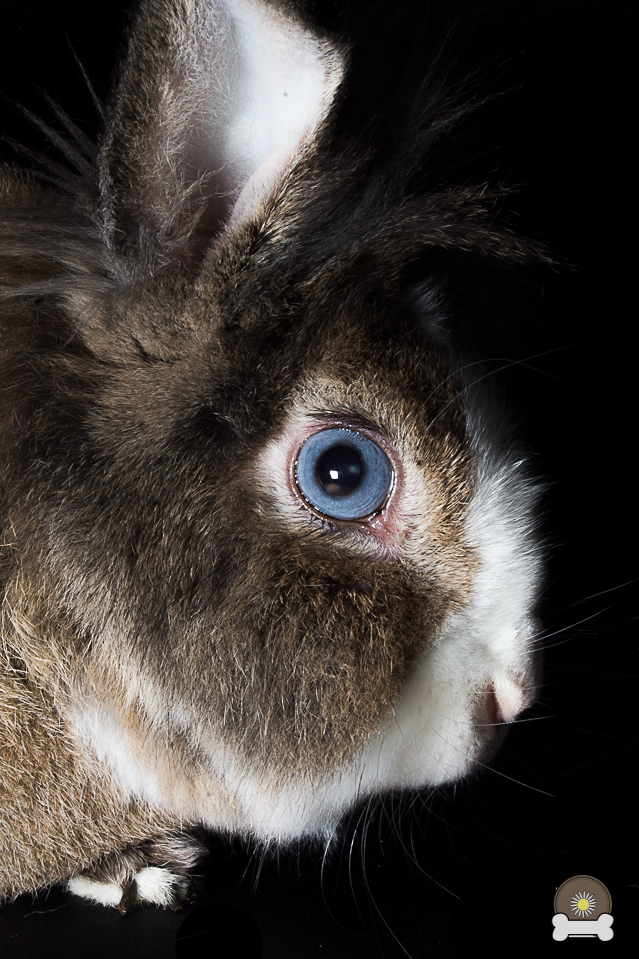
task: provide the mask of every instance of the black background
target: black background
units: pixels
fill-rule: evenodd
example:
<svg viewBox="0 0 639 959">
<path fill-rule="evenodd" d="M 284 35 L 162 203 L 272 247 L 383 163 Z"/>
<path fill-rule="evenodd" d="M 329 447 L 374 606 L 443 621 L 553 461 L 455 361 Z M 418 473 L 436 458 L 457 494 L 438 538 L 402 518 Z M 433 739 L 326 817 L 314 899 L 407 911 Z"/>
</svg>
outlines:
<svg viewBox="0 0 639 959">
<path fill-rule="evenodd" d="M 492 770 L 435 798 L 414 795 L 355 812 L 340 846 L 327 861 L 312 853 L 263 862 L 240 845 L 216 840 L 202 874 L 200 899 L 179 914 L 144 908 L 122 919 L 116 911 L 75 900 L 59 889 L 0 908 L 0 955 L 16 957 L 206 956 L 242 959 L 263 955 L 264 959 L 356 959 L 571 954 L 636 955 L 639 938 L 639 859 L 635 773 L 637 766 L 637 652 L 635 592 L 635 366 L 631 335 L 637 313 L 628 278 L 635 265 L 634 170 L 631 165 L 630 4 L 585 5 L 575 0 L 494 0 L 472 19 L 465 55 L 473 66 L 499 62 L 506 94 L 489 136 L 502 146 L 491 160 L 497 175 L 528 184 L 515 205 L 523 231 L 545 239 L 565 264 L 540 276 L 534 359 L 516 368 L 504 385 L 525 416 L 536 468 L 551 481 L 545 504 L 545 524 L 554 544 L 542 611 L 547 638 L 545 684 L 539 704 L 513 729 Z M 2 0 L 0 75 L 2 125 L 9 135 L 42 150 L 45 142 L 21 116 L 15 101 L 50 119 L 41 91 L 45 89 L 88 131 L 97 135 L 99 124 L 68 40 L 102 96 L 108 91 L 130 3 Z M 552 901 L 557 885 L 575 874 L 591 874 L 609 886 L 616 937 L 611 941 L 552 941 Z M 467 18 L 472 5 L 458 2 L 439 5 Z M 350 13 L 371 16 L 371 4 L 350 2 Z"/>
</svg>

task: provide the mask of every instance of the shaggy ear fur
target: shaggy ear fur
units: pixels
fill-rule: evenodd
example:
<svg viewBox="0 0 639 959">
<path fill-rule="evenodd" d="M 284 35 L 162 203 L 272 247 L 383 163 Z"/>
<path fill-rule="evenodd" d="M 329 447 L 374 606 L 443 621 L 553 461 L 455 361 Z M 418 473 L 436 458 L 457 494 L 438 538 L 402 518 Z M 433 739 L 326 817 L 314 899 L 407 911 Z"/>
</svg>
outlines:
<svg viewBox="0 0 639 959">
<path fill-rule="evenodd" d="M 343 72 L 343 58 L 335 44 L 310 32 L 301 21 L 263 0 L 209 0 L 203 4 L 187 0 L 162 0 L 145 9 L 134 32 L 100 160 L 100 191 L 105 228 L 111 245 L 126 248 L 145 272 L 160 259 L 178 251 L 186 268 L 195 270 L 209 243 L 228 223 L 248 220 L 299 156 L 331 104 Z"/>
</svg>

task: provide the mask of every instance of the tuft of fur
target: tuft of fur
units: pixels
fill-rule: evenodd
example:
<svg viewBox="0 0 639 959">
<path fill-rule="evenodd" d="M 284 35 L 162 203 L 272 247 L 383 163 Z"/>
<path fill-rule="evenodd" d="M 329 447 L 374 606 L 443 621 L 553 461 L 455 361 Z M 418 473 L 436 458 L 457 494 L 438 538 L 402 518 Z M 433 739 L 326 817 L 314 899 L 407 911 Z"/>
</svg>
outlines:
<svg viewBox="0 0 639 959">
<path fill-rule="evenodd" d="M 416 70 L 425 52 L 418 42 L 391 94 L 361 81 L 360 51 L 316 24 L 302 5 L 254 0 L 147 0 L 141 8 L 98 149 L 72 130 L 57 139 L 68 163 L 38 176 L 0 171 L 1 473 L 0 894 L 9 896 L 67 879 L 72 892 L 126 909 L 138 902 L 176 904 L 199 852 L 188 831 L 201 827 L 252 836 L 268 845 L 307 836 L 330 837 L 353 802 L 388 789 L 437 784 L 464 776 L 491 754 L 508 722 L 535 699 L 539 671 L 535 614 L 542 564 L 534 521 L 538 492 L 499 406 L 458 353 L 448 280 L 472 260 L 487 278 L 540 253 L 494 218 L 503 188 L 450 182 L 449 139 L 469 109 L 438 75 L 437 51 L 425 78 Z M 308 434 L 336 426 L 357 430 L 387 451 L 396 478 L 388 502 L 366 521 L 336 522 L 306 507 L 291 482 L 297 451 Z"/>
</svg>

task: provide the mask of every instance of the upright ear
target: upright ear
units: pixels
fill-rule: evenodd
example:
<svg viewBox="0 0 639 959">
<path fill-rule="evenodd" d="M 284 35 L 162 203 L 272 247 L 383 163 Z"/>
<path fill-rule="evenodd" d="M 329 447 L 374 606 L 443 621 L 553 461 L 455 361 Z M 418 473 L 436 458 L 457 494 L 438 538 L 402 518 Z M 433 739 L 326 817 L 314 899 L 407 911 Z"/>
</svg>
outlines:
<svg viewBox="0 0 639 959">
<path fill-rule="evenodd" d="M 100 184 L 102 217 L 110 245 L 128 253 L 141 268 L 152 270 L 158 259 L 179 258 L 187 269 L 195 269 L 212 240 L 230 223 L 248 220 L 303 150 L 333 100 L 343 72 L 343 55 L 336 44 L 316 34 L 303 22 L 289 0 L 144 0 L 131 40 L 100 155 Z"/>
</svg>

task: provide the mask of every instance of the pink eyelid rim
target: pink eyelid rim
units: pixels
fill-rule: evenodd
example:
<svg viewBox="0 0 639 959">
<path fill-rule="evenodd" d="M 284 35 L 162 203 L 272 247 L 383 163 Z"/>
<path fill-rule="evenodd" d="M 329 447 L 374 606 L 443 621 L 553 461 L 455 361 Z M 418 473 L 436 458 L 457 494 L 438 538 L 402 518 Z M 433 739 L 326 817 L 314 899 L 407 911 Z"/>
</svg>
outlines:
<svg viewBox="0 0 639 959">
<path fill-rule="evenodd" d="M 321 520 L 339 528 L 355 528 L 367 533 L 395 552 L 399 548 L 398 536 L 400 529 L 395 517 L 403 483 L 403 471 L 400 459 L 396 451 L 383 436 L 372 429 L 353 424 L 347 420 L 333 419 L 312 422 L 297 430 L 289 446 L 289 481 L 293 494 L 309 513 Z M 387 498 L 379 510 L 368 516 L 353 520 L 340 520 L 322 513 L 312 506 L 303 496 L 297 485 L 295 470 L 298 454 L 305 441 L 315 434 L 326 429 L 346 429 L 362 434 L 378 445 L 389 458 L 393 471 L 393 482 Z"/>
</svg>

